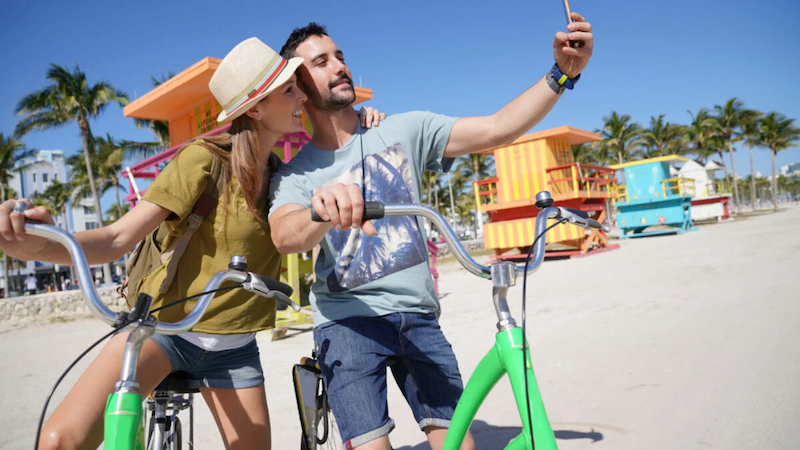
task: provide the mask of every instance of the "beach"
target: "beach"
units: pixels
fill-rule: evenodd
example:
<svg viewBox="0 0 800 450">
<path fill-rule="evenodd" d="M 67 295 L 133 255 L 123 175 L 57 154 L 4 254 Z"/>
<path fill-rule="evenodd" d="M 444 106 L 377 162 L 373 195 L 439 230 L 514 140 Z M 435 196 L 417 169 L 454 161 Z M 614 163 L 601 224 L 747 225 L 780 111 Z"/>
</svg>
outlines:
<svg viewBox="0 0 800 450">
<path fill-rule="evenodd" d="M 670 449 L 699 448 L 795 449 L 800 436 L 800 207 L 789 206 L 777 213 L 766 213 L 699 227 L 697 232 L 619 241 L 620 249 L 586 257 L 546 262 L 527 282 L 527 329 L 534 369 L 560 449 Z M 0 449 L 31 449 L 41 407 L 55 380 L 76 356 L 109 329 L 103 323 L 90 318 L 8 330 L 0 334 Z M 491 283 L 468 273 L 450 258 L 438 265 L 442 312 L 441 325 L 456 354 L 465 382 L 494 341 L 496 319 L 491 298 Z M 285 340 L 271 341 L 271 332 L 258 333 L 272 424 L 273 449 L 297 449 L 301 431 L 290 375 L 292 365 L 312 350 L 312 334 L 307 326 L 301 330 L 290 330 Z M 478 413 L 471 429 L 478 449 L 501 449 L 520 432 L 520 421 L 507 379 L 500 380 Z M 430 448 L 393 380 L 389 376 L 389 411 L 397 426 L 390 436 L 394 449 L 415 450 Z M 210 412 L 198 395 L 195 410 L 195 442 L 198 449 L 222 449 L 222 443 Z M 55 394 L 50 410 L 55 407 L 90 359 L 86 358 L 72 371 Z M 515 318 L 521 324 L 522 277 L 508 299 Z"/>
</svg>

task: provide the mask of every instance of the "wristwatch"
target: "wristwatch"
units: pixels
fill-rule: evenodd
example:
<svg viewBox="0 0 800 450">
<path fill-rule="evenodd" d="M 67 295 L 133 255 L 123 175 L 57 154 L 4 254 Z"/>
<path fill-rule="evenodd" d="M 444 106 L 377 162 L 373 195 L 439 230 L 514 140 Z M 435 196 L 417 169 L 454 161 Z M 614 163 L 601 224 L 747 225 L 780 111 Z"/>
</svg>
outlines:
<svg viewBox="0 0 800 450">
<path fill-rule="evenodd" d="M 574 78 L 570 78 L 562 72 L 556 64 L 554 64 L 551 70 L 546 76 L 548 84 L 557 94 L 561 94 L 566 89 L 573 89 L 575 84 L 580 78 L 580 73 Z"/>
</svg>

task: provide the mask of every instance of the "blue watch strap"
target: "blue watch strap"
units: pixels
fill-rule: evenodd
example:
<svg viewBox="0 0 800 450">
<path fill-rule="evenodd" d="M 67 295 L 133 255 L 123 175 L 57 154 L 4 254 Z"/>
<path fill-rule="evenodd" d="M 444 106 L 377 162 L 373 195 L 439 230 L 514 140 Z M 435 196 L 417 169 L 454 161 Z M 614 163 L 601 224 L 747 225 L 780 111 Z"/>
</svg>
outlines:
<svg viewBox="0 0 800 450">
<path fill-rule="evenodd" d="M 574 88 L 574 84 L 580 79 L 580 73 L 574 78 L 570 79 L 558 68 L 557 64 L 554 64 L 551 71 L 552 74 L 557 83 L 565 88 L 570 90 Z"/>
</svg>

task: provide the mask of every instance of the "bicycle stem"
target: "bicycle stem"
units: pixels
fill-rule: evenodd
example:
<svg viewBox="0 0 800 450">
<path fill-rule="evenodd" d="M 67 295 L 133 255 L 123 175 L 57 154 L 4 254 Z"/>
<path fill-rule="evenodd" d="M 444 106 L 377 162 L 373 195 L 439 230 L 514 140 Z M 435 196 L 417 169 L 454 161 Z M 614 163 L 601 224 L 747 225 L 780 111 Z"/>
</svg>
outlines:
<svg viewBox="0 0 800 450">
<path fill-rule="evenodd" d="M 507 293 L 510 287 L 514 286 L 518 272 L 525 270 L 523 266 L 508 262 L 499 262 L 488 267 L 477 263 L 463 247 L 452 229 L 442 217 L 434 210 L 426 205 L 412 204 L 384 204 L 384 216 L 395 216 L 404 215 L 423 216 L 432 222 L 440 232 L 456 258 L 466 270 L 475 275 L 493 280 L 493 301 L 498 319 L 498 329 L 502 331 L 517 326 L 510 313 L 507 301 Z M 528 264 L 527 272 L 533 272 L 538 269 L 544 260 L 546 239 L 543 235 L 548 226 L 547 220 L 562 217 L 562 210 L 557 207 L 545 207 L 538 215 L 535 228 L 535 237 L 539 238 L 534 243 L 532 257 Z"/>
<path fill-rule="evenodd" d="M 139 357 L 141 349 L 145 341 L 155 333 L 155 319 L 149 318 L 138 325 L 129 335 L 124 348 L 122 368 L 120 379 L 116 384 L 116 392 L 121 393 L 138 393 L 139 385 L 136 379 L 136 375 Z"/>
</svg>

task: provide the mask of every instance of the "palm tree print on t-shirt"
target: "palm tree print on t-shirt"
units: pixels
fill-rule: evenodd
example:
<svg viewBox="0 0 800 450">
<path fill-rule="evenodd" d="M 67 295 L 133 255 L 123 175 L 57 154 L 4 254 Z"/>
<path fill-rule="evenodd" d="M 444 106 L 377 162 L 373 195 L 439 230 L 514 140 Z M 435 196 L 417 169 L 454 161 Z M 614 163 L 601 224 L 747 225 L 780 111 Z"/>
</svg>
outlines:
<svg viewBox="0 0 800 450">
<path fill-rule="evenodd" d="M 376 232 L 374 236 L 368 236 L 362 233 L 360 229 L 338 230 L 332 229 L 328 234 L 329 241 L 338 256 L 336 264 L 327 279 L 329 292 L 343 292 L 424 262 L 426 257 L 416 218 L 403 216 L 391 216 L 374 222 Z M 398 143 L 379 153 L 368 155 L 364 158 L 363 169 L 366 173 L 362 174 L 362 162 L 355 164 L 346 173 L 327 183 L 327 185 L 339 183 L 348 184 L 366 185 L 365 200 L 389 203 L 413 203 L 411 169 L 402 145 Z"/>
</svg>

